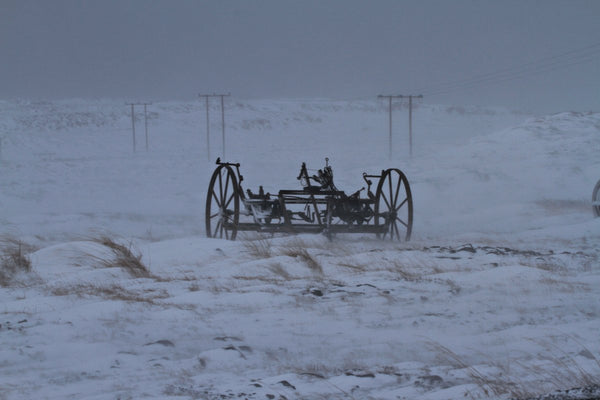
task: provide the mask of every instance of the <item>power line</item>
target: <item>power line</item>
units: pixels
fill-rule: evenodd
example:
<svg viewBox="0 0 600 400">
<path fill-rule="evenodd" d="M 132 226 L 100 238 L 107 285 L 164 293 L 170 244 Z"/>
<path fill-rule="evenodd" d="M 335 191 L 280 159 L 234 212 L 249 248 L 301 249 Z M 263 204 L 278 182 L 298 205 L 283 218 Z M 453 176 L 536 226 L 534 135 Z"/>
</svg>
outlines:
<svg viewBox="0 0 600 400">
<path fill-rule="evenodd" d="M 538 60 L 514 66 L 483 74 L 478 75 L 468 78 L 438 84 L 421 89 L 427 96 L 444 94 L 485 85 L 489 85 L 518 79 L 532 75 L 564 68 L 593 61 L 597 59 L 600 52 L 600 43 L 596 43 L 588 46 L 559 54 L 542 58 Z"/>
<path fill-rule="evenodd" d="M 559 62 L 572 61 L 568 56 L 573 54 L 578 57 L 594 55 L 596 53 L 600 52 L 600 43 L 597 44 L 592 45 L 576 50 L 574 50 L 557 55 L 546 57 L 539 60 L 515 66 L 504 68 L 500 70 L 479 75 L 473 77 L 440 84 L 433 87 L 437 90 L 439 87 L 448 86 L 466 84 L 484 79 L 491 79 L 511 73 L 517 73 L 538 66 L 551 65 L 556 64 Z M 552 60 L 559 60 L 549 64 L 545 64 L 546 61 L 550 61 Z M 433 90 L 429 87 L 421 90 Z M 566 57 L 567 58 L 563 60 L 560 59 Z"/>
<path fill-rule="evenodd" d="M 554 67 L 560 67 L 572 65 L 593 60 L 593 56 L 600 53 L 600 43 L 587 47 L 548 57 L 532 62 L 516 66 L 506 68 L 496 71 L 464 79 L 437 85 L 432 88 L 430 87 L 422 90 L 430 93 L 444 89 L 459 88 L 463 86 L 471 85 L 489 81 L 502 80 L 516 78 L 533 73 L 542 72 L 546 69 L 557 69 Z"/>
<path fill-rule="evenodd" d="M 468 89 L 496 84 L 519 79 L 538 74 L 558 70 L 567 67 L 581 64 L 595 60 L 592 58 L 585 59 L 576 61 L 549 64 L 535 68 L 530 68 L 510 74 L 506 74 L 486 79 L 474 80 L 465 84 L 450 86 L 445 88 L 440 88 L 436 91 L 425 92 L 430 96 L 433 95 L 445 94 L 460 90 Z"/>
</svg>

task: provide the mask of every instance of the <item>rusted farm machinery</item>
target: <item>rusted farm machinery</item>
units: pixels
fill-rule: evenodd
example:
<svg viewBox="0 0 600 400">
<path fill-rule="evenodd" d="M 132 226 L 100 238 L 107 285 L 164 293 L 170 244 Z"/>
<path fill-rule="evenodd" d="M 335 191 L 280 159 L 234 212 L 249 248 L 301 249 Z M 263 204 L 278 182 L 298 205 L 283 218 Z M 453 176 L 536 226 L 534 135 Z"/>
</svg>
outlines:
<svg viewBox="0 0 600 400">
<path fill-rule="evenodd" d="M 236 238 L 238 231 L 252 231 L 270 233 L 323 233 L 330 237 L 338 233 L 365 233 L 374 234 L 380 238 L 404 241 L 408 241 L 411 236 L 413 219 L 413 207 L 411 191 L 408 180 L 403 172 L 395 168 L 384 170 L 378 175 L 362 174 L 367 185 L 366 198 L 359 197 L 364 188 L 348 195 L 337 189 L 333 181 L 333 171 L 326 158 L 326 166 L 315 175 L 309 175 L 306 164 L 302 163 L 300 173 L 297 178 L 302 183 L 303 189 L 282 190 L 276 195 L 265 193 L 262 185 L 256 194 L 248 189 L 245 193 L 242 187 L 243 176 L 239 172 L 240 163 L 224 162 L 217 158 L 217 166 L 210 180 L 206 201 L 206 232 L 208 237 L 224 238 L 232 240 Z M 371 190 L 371 186 L 376 186 L 375 194 Z"/>
</svg>

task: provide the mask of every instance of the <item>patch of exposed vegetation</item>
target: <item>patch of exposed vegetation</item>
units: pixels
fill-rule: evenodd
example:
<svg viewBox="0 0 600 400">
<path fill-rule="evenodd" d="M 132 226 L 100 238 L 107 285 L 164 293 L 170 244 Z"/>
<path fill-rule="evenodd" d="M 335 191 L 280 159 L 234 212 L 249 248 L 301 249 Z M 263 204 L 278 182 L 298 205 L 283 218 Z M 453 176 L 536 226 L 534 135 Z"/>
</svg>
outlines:
<svg viewBox="0 0 600 400">
<path fill-rule="evenodd" d="M 30 246 L 17 239 L 8 236 L 0 238 L 0 286 L 6 287 L 10 285 L 16 275 L 23 273 L 29 273 L 31 270 L 31 261 L 27 254 L 33 250 Z"/>
<path fill-rule="evenodd" d="M 118 267 L 128 272 L 132 277 L 139 278 L 148 278 L 152 276 L 146 266 L 142 262 L 142 255 L 138 251 L 134 251 L 131 243 L 127 246 L 117 242 L 108 236 L 103 236 L 92 239 L 92 241 L 100 244 L 110 249 L 112 253 L 112 257 L 104 259 L 100 257 L 99 261 L 102 266 L 109 268 L 113 268 Z"/>
</svg>

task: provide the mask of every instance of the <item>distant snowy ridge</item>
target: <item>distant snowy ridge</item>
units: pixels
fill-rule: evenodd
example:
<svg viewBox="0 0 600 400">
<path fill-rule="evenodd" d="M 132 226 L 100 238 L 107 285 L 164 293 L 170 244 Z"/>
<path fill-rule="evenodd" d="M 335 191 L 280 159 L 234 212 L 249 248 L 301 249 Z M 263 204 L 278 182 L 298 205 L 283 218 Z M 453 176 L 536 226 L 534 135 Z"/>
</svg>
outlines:
<svg viewBox="0 0 600 400">
<path fill-rule="evenodd" d="M 1 129 L 27 130 L 36 129 L 51 131 L 81 128 L 115 127 L 118 123 L 130 124 L 131 110 L 127 100 L 101 100 L 68 99 L 59 101 L 0 100 Z M 227 127 L 231 129 L 245 129 L 260 128 L 262 124 L 271 127 L 276 126 L 280 127 L 299 122 L 321 122 L 324 114 L 352 112 L 381 113 L 388 110 L 387 103 L 375 100 L 345 101 L 337 100 L 289 99 L 279 100 L 228 100 L 225 104 L 225 111 L 228 117 L 232 114 L 236 117 Z M 166 115 L 193 116 L 199 127 L 203 126 L 206 111 L 204 102 L 165 101 L 147 105 L 148 119 L 158 119 Z M 499 108 L 486 108 L 474 106 L 448 106 L 421 104 L 414 104 L 415 111 L 455 114 L 465 116 L 515 114 L 521 113 Z M 220 103 L 213 100 L 210 104 L 210 111 L 216 127 L 220 124 L 221 116 Z M 393 110 L 397 112 L 407 111 L 408 105 L 404 102 L 395 102 Z M 136 120 L 143 123 L 143 106 L 136 106 Z"/>
</svg>

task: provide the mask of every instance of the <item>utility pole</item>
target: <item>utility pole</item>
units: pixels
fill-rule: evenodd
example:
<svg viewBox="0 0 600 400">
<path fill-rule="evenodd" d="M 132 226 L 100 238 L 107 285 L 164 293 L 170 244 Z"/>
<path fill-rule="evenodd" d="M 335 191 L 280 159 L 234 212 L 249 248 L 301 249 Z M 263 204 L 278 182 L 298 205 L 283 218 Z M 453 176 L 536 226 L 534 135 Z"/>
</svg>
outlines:
<svg viewBox="0 0 600 400">
<path fill-rule="evenodd" d="M 218 94 L 214 93 L 212 94 L 199 94 L 199 97 L 206 99 L 206 110 L 207 132 L 207 155 L 210 162 L 210 150 L 209 145 L 210 147 L 209 132 L 209 98 L 214 97 L 220 97 L 221 109 L 221 113 L 222 119 L 221 117 L 222 127 L 222 156 L 225 160 L 226 149 L 225 142 L 225 128 L 224 105 L 224 97 L 230 96 L 230 93 L 226 94 Z"/>
<path fill-rule="evenodd" d="M 127 103 L 125 104 L 131 106 L 132 129 L 133 147 L 133 152 L 136 153 L 136 144 L 135 121 L 135 105 L 144 105 L 145 131 L 145 137 L 146 151 L 148 151 L 148 135 L 147 112 L 147 105 L 151 105 L 153 103 L 143 103 L 137 102 L 139 103 Z"/>
<path fill-rule="evenodd" d="M 392 157 L 392 99 L 395 98 L 400 98 L 403 96 L 397 95 L 378 95 L 378 98 L 386 98 L 388 99 L 389 107 L 388 105 L 389 111 L 389 145 L 388 143 L 389 151 L 388 157 L 390 161 Z"/>
<path fill-rule="evenodd" d="M 203 97 L 205 98 L 206 106 L 206 140 L 207 158 L 209 162 L 211 161 L 210 152 L 210 134 L 209 113 L 209 97 L 212 95 L 205 95 L 199 94 L 199 97 Z"/>
<path fill-rule="evenodd" d="M 225 146 L 225 127 L 224 108 L 224 96 L 226 95 L 220 95 L 221 100 L 221 104 L 222 124 L 222 143 L 223 155 L 223 159 L 226 160 L 225 152 L 226 147 Z"/>
<path fill-rule="evenodd" d="M 413 98 L 417 98 L 422 99 L 424 95 L 416 95 L 418 96 L 413 95 L 403 96 L 401 94 L 400 98 L 408 98 L 409 100 L 409 140 L 410 156 L 412 157 L 412 109 L 413 101 L 412 103 Z"/>
<path fill-rule="evenodd" d="M 412 156 L 412 114 L 413 98 L 423 98 L 423 95 L 379 95 L 378 98 L 387 98 L 389 105 L 389 158 L 391 161 L 392 151 L 392 99 L 396 98 L 400 99 L 409 98 L 409 150 L 411 158 Z"/>
<path fill-rule="evenodd" d="M 148 145 L 148 132 L 147 113 L 147 105 L 151 105 L 153 103 L 143 103 L 144 107 L 145 128 L 145 140 L 146 150 L 147 152 L 149 148 Z"/>
<path fill-rule="evenodd" d="M 133 147 L 133 151 L 135 154 L 136 150 L 136 144 L 135 125 L 135 118 L 134 107 L 136 103 L 126 103 L 126 105 L 130 105 L 131 107 L 132 128 Z"/>
</svg>

